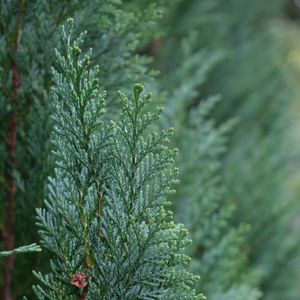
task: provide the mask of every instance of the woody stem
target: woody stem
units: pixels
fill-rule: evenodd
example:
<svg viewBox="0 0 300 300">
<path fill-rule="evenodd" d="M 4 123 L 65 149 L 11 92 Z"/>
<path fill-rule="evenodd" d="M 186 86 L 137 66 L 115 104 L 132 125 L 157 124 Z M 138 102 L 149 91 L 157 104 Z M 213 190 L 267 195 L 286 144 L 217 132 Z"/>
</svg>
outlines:
<svg viewBox="0 0 300 300">
<path fill-rule="evenodd" d="M 88 285 L 85 287 L 84 287 L 80 300 L 86 300 L 87 299 L 88 289 Z"/>
<path fill-rule="evenodd" d="M 21 84 L 20 81 L 20 73 L 15 60 L 13 60 L 11 69 L 12 73 L 12 91 L 11 104 L 12 110 L 9 122 L 9 128 L 7 144 L 7 150 L 9 154 L 9 165 L 10 169 L 7 173 L 6 178 L 7 191 L 6 198 L 6 219 L 4 239 L 5 249 L 7 251 L 12 250 L 15 245 L 15 238 L 13 229 L 15 213 L 15 203 L 16 183 L 13 174 L 13 170 L 15 170 L 17 166 L 17 147 L 18 107 L 19 89 Z M 2 300 L 12 300 L 13 298 L 11 289 L 12 285 L 12 274 L 15 262 L 15 256 L 7 256 L 4 262 L 4 274 L 2 296 Z M 16 24 L 16 40 L 13 49 L 16 54 L 19 50 L 24 9 L 25 4 L 25 0 L 20 0 L 20 9 Z"/>
</svg>

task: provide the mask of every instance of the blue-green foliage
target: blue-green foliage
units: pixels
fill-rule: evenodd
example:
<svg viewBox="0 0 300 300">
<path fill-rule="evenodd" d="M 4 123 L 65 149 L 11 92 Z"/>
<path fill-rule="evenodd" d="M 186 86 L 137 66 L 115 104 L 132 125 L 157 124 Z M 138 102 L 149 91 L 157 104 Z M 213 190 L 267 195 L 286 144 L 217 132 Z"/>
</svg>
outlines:
<svg viewBox="0 0 300 300">
<path fill-rule="evenodd" d="M 194 47 L 200 37 L 199 33 L 194 29 L 187 37 L 180 33 L 180 28 L 171 27 L 163 46 L 160 62 L 162 64 L 161 89 L 167 89 L 166 110 L 164 116 L 165 124 L 171 124 L 175 126 L 175 136 L 172 141 L 179 149 L 180 183 L 174 198 L 175 217 L 188 227 L 193 242 L 189 248 L 189 254 L 192 258 L 191 269 L 193 273 L 199 274 L 201 278 L 197 285 L 197 289 L 201 291 L 210 299 L 231 299 L 234 294 L 235 299 L 258 299 L 262 296 L 252 281 L 252 275 L 247 270 L 247 254 L 245 250 L 245 237 L 247 230 L 246 226 L 233 226 L 233 220 L 235 207 L 231 200 L 226 196 L 220 175 L 221 165 L 221 159 L 224 154 L 230 130 L 235 122 L 234 120 L 227 122 L 219 127 L 210 114 L 220 106 L 220 96 L 210 97 L 199 104 L 195 104 L 201 96 L 203 87 L 210 78 L 210 71 L 217 69 L 216 64 L 222 56 L 222 51 L 208 51 L 204 47 L 199 49 Z M 164 60 L 168 55 L 171 48 L 173 60 Z"/>
<path fill-rule="evenodd" d="M 63 31 L 62 38 L 65 54 L 56 53 L 60 70 L 53 72 L 55 85 L 53 89 L 54 132 L 53 139 L 56 165 L 55 174 L 49 180 L 46 208 L 38 211 L 42 244 L 51 254 L 51 273 L 45 276 L 36 273 L 42 284 L 34 288 L 39 299 L 75 299 L 82 291 L 71 285 L 71 276 L 80 272 L 89 276 L 88 291 L 88 299 L 202 299 L 202 295 L 197 295 L 190 287 L 197 278 L 183 269 L 190 260 L 182 251 L 188 242 L 187 232 L 182 225 L 176 225 L 168 208 L 167 196 L 171 193 L 177 174 L 174 162 L 175 151 L 165 147 L 172 130 L 167 130 L 156 133 L 150 130 L 150 125 L 160 116 L 161 108 L 149 113 L 146 105 L 152 99 L 150 95 L 142 96 L 142 85 L 136 85 L 131 99 L 120 93 L 122 112 L 118 122 L 102 122 L 104 109 L 104 94 L 99 93 L 98 66 L 90 68 L 90 53 L 83 55 L 80 48 L 83 41 L 84 33 L 73 41 L 71 37 L 73 23 L 70 19 Z"/>
<path fill-rule="evenodd" d="M 109 91 L 106 98 L 109 109 L 106 118 L 116 115 L 112 108 L 116 108 L 117 98 L 116 87 L 126 90 L 136 82 L 150 80 L 155 72 L 150 72 L 148 67 L 150 60 L 137 51 L 154 35 L 158 33 L 154 30 L 156 22 L 161 16 L 164 5 L 164 0 L 143 2 L 143 10 L 138 4 L 120 0 L 66 1 L 55 0 L 21 1 L 14 0 L 0 2 L 0 104 L 1 108 L 0 113 L 0 198 L 5 200 L 6 186 L 5 177 L 8 172 L 12 173 L 17 183 L 15 228 L 16 246 L 29 243 L 37 240 L 35 225 L 35 208 L 41 206 L 45 197 L 46 185 L 46 178 L 53 174 L 53 161 L 51 154 L 50 132 L 52 131 L 51 110 L 49 91 L 51 84 L 50 66 L 55 62 L 54 47 L 61 48 L 58 27 L 69 17 L 76 17 L 75 33 L 84 30 L 89 32 L 85 48 L 94 47 L 92 60 L 101 62 L 100 72 L 102 79 L 101 89 Z M 15 61 L 20 73 L 21 83 L 19 92 L 17 108 L 18 114 L 18 134 L 17 153 L 18 165 L 16 169 L 10 170 L 6 142 L 8 135 L 9 118 L 12 112 L 11 101 L 12 88 L 11 79 L 12 62 Z M 12 289 L 16 298 L 24 294 L 29 295 L 33 277 L 23 273 L 31 268 L 44 266 L 47 259 L 31 255 L 24 257 L 18 257 L 14 274 L 14 285 Z M 0 201 L 0 231 L 2 236 L 5 219 L 5 201 Z M 15 52 L 15 43 L 17 39 L 16 23 L 21 20 L 20 48 Z"/>
<path fill-rule="evenodd" d="M 226 194 L 236 202 L 237 206 L 235 217 L 236 222 L 245 222 L 250 224 L 251 228 L 247 236 L 247 243 L 250 265 L 258 275 L 258 282 L 265 299 L 298 299 L 299 295 L 297 270 L 299 270 L 299 236 L 294 228 L 300 208 L 298 198 L 286 188 L 294 174 L 295 169 L 290 164 L 295 161 L 295 152 L 299 151 L 297 145 L 290 140 L 290 134 L 293 123 L 293 117 L 290 112 L 290 107 L 293 96 L 293 89 L 289 75 L 288 65 L 286 60 L 287 48 L 280 36 L 280 24 L 271 18 L 279 18 L 283 11 L 281 7 L 283 2 L 279 0 L 270 2 L 253 1 L 243 4 L 251 6 L 254 13 L 250 13 L 248 8 L 239 5 L 238 1 L 233 1 L 230 5 L 224 4 L 221 10 L 230 21 L 224 34 L 224 23 L 212 27 L 219 28 L 216 32 L 216 46 L 227 49 L 228 57 L 212 75 L 212 79 L 207 88 L 208 93 L 215 91 L 223 94 L 224 100 L 216 115 L 219 120 L 225 120 L 234 115 L 240 117 L 240 125 L 235 128 L 226 160 L 224 171 L 224 181 L 226 188 Z"/>
<path fill-rule="evenodd" d="M 232 121 L 218 127 L 208 114 L 215 105 L 217 98 L 210 98 L 188 113 L 182 129 L 181 135 L 177 142 L 181 154 L 179 164 L 181 171 L 180 183 L 176 197 L 176 210 L 179 220 L 187 225 L 193 242 L 188 251 L 192 258 L 191 271 L 202 276 L 197 289 L 202 291 L 211 299 L 230 299 L 230 295 L 234 295 L 236 299 L 260 299 L 260 294 L 253 286 L 251 275 L 249 271 L 245 274 L 247 267 L 247 254 L 245 250 L 245 235 L 248 229 L 244 226 L 232 226 L 234 207 L 231 201 L 227 200 L 220 179 L 220 157 L 224 152 L 228 131 L 232 126 Z"/>
<path fill-rule="evenodd" d="M 252 224 L 247 240 L 249 245 L 249 254 L 263 287 L 267 291 L 264 299 L 298 299 L 299 293 L 297 286 L 299 275 L 299 239 L 296 228 L 299 211 L 298 198 L 290 191 L 291 187 L 287 185 L 287 181 L 291 179 L 294 173 L 294 168 L 290 165 L 290 161 L 295 159 L 297 148 L 294 143 L 289 142 L 288 131 L 283 124 L 273 123 L 273 130 L 268 132 L 267 136 L 262 140 L 256 135 L 249 136 L 248 143 L 234 152 L 236 164 L 231 166 L 231 171 L 226 171 L 226 179 L 228 191 L 236 200 L 239 204 L 236 220 L 242 220 Z M 237 180 L 240 185 L 233 185 Z M 247 160 L 242 159 L 247 154 Z M 243 201 L 239 201 L 242 197 Z"/>
<path fill-rule="evenodd" d="M 286 59 L 287 47 L 280 38 L 280 24 L 275 19 L 282 17 L 284 0 L 271 1 L 209 0 L 207 1 L 179 1 L 177 9 L 173 12 L 173 19 L 172 40 L 166 58 L 173 54 L 179 39 L 186 32 L 197 32 L 198 36 L 191 45 L 192 51 L 197 52 L 204 47 L 212 51 L 216 49 L 225 53 L 225 57 L 210 74 L 199 95 L 193 102 L 194 106 L 212 94 L 221 93 L 223 100 L 216 108 L 213 114 L 219 125 L 233 117 L 239 117 L 240 123 L 234 127 L 229 148 L 225 155 L 225 167 L 221 169 L 225 190 L 224 197 L 235 203 L 237 208 L 231 221 L 234 225 L 245 222 L 252 226 L 246 236 L 247 243 L 245 249 L 249 257 L 249 268 L 247 272 L 257 274 L 253 278 L 263 293 L 263 299 L 299 299 L 297 268 L 299 259 L 299 236 L 294 228 L 299 208 L 297 197 L 287 190 L 286 186 L 294 173 L 295 157 L 293 151 L 298 147 L 289 141 L 291 126 L 290 104 L 293 97 L 292 87 L 289 83 L 288 66 Z M 176 59 L 170 62 L 176 64 L 179 60 L 175 53 Z"/>
<path fill-rule="evenodd" d="M 36 243 L 28 245 L 13 249 L 14 250 L 6 251 L 1 251 L 0 254 L 0 258 L 12 255 L 27 253 L 33 252 L 37 252 L 41 251 L 41 249 Z"/>
</svg>

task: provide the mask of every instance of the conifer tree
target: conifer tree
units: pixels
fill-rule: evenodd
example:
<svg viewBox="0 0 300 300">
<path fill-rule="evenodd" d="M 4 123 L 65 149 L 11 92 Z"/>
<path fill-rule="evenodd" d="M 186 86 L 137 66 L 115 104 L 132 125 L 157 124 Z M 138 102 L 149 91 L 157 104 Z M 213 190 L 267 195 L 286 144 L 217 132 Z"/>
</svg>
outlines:
<svg viewBox="0 0 300 300">
<path fill-rule="evenodd" d="M 234 205 L 225 200 L 224 187 L 220 186 L 220 178 L 218 174 L 220 169 L 220 154 L 223 154 L 227 138 L 228 130 L 231 126 L 231 122 L 226 123 L 218 128 L 216 128 L 213 120 L 207 118 L 217 98 L 211 98 L 187 114 L 187 120 L 183 123 L 182 133 L 178 142 L 180 153 L 181 184 L 176 195 L 177 211 L 178 219 L 187 224 L 193 243 L 189 250 L 192 260 L 191 270 L 201 276 L 199 287 L 210 299 L 230 299 L 229 295 L 234 295 L 235 299 L 258 299 L 260 295 L 251 285 L 251 273 L 245 274 L 247 267 L 247 256 L 244 251 L 245 243 L 245 234 L 248 230 L 243 226 L 233 226 L 229 223 L 233 220 Z"/>
<path fill-rule="evenodd" d="M 228 196 L 233 198 L 237 204 L 236 221 L 252 224 L 247 239 L 249 255 L 252 267 L 256 269 L 260 286 L 264 294 L 264 299 L 299 299 L 298 278 L 299 265 L 298 261 L 300 252 L 299 243 L 299 236 L 294 228 L 300 208 L 297 197 L 286 189 L 288 182 L 295 174 L 294 170 L 290 165 L 294 159 L 298 146 L 290 141 L 290 133 L 293 125 L 290 110 L 293 88 L 289 82 L 287 65 L 285 59 L 287 50 L 280 37 L 280 23 L 268 20 L 267 16 L 280 16 L 282 1 L 275 1 L 271 3 L 263 3 L 259 1 L 250 4 L 256 10 L 256 14 L 245 19 L 245 8 L 236 9 L 234 19 L 231 15 L 233 25 L 238 24 L 245 29 L 229 33 L 234 39 L 231 45 L 228 40 L 224 41 L 224 46 L 228 48 L 229 53 L 237 53 L 222 64 L 219 69 L 221 73 L 213 75 L 214 83 L 207 87 L 210 93 L 214 89 L 224 93 L 225 100 L 230 99 L 229 103 L 221 106 L 217 114 L 218 118 L 223 120 L 233 115 L 239 115 L 242 123 L 236 128 L 227 157 L 224 171 L 224 175 Z M 218 79 L 221 74 L 232 74 L 232 78 Z M 228 7 L 227 16 L 231 14 L 232 8 Z"/>
<path fill-rule="evenodd" d="M 173 50 L 173 60 L 158 59 L 162 68 L 161 81 L 161 89 L 167 89 L 166 110 L 162 126 L 169 124 L 175 124 L 175 136 L 172 142 L 179 148 L 180 182 L 174 197 L 174 208 L 176 218 L 188 227 L 193 242 L 188 252 L 192 258 L 191 271 L 201 276 L 197 289 L 203 292 L 209 299 L 234 299 L 245 300 L 260 299 L 261 293 L 257 290 L 251 274 L 247 268 L 247 254 L 245 250 L 245 238 L 247 230 L 245 225 L 236 226 L 232 225 L 235 209 L 233 203 L 227 199 L 220 175 L 221 163 L 221 157 L 225 150 L 229 131 L 235 121 L 230 121 L 218 126 L 211 116 L 211 112 L 216 105 L 220 105 L 219 96 L 214 96 L 202 101 L 199 106 L 192 103 L 201 95 L 201 88 L 210 77 L 210 73 L 222 56 L 221 51 L 208 52 L 204 48 L 197 51 L 192 47 L 199 37 L 195 31 L 184 37 L 171 34 L 174 29 L 171 25 L 170 31 L 163 42 L 161 52 L 167 57 L 171 48 L 177 43 L 176 51 Z"/>
<path fill-rule="evenodd" d="M 0 104 L 2 108 L 0 112 L 1 127 L 0 150 L 0 197 L 8 201 L 0 201 L 0 232 L 1 248 L 9 250 L 17 246 L 37 241 L 35 226 L 35 208 L 41 206 L 45 195 L 47 177 L 53 173 L 53 162 L 51 155 L 50 133 L 52 128 L 50 100 L 48 94 L 51 83 L 50 68 L 54 61 L 53 48 L 59 45 L 59 35 L 57 29 L 69 16 L 76 16 L 76 31 L 82 28 L 87 29 L 90 33 L 86 43 L 87 47 L 94 46 L 93 61 L 102 61 L 100 70 L 104 88 L 110 91 L 107 96 L 108 106 L 113 108 L 114 104 L 116 86 L 125 89 L 138 80 L 150 80 L 153 74 L 148 70 L 149 59 L 136 53 L 141 43 L 145 43 L 155 33 L 152 29 L 160 16 L 164 1 L 146 1 L 143 10 L 139 10 L 139 5 L 130 4 L 126 1 L 95 0 L 87 2 L 74 0 L 70 1 L 16 1 L 0 2 L 0 49 L 1 73 Z M 5 300 L 12 297 L 12 289 L 16 297 L 29 293 L 33 278 L 23 274 L 35 266 L 44 264 L 45 259 L 31 255 L 17 257 L 17 268 L 13 257 L 8 258 L 4 264 L 5 275 L 1 274 L 0 283 L 6 296 L 0 296 Z M 8 181 L 12 182 L 16 189 L 7 189 Z M 8 238 L 15 241 L 14 245 L 6 245 Z M 15 143 L 9 143 L 9 136 L 15 137 Z M 17 96 L 18 100 L 15 106 L 10 104 Z M 12 120 L 17 119 L 17 126 L 13 126 Z M 11 149 L 10 144 L 16 144 L 16 149 Z"/>
<path fill-rule="evenodd" d="M 255 280 L 263 292 L 263 299 L 299 299 L 297 272 L 299 252 L 299 236 L 294 229 L 299 209 L 297 197 L 286 190 L 286 183 L 293 176 L 293 169 L 289 164 L 296 159 L 292 149 L 297 149 L 296 145 L 289 142 L 291 127 L 290 102 L 292 98 L 292 87 L 287 76 L 286 48 L 280 39 L 280 31 L 282 24 L 273 20 L 282 14 L 284 1 L 279 0 L 270 2 L 232 0 L 234 1 L 179 1 L 178 6 L 173 13 L 173 20 L 177 21 L 172 31 L 172 43 L 169 49 L 179 49 L 174 46 L 184 33 L 195 31 L 200 33 L 190 46 L 194 52 L 204 47 L 211 51 L 215 49 L 223 50 L 225 57 L 211 73 L 208 81 L 204 84 L 200 94 L 194 102 L 194 106 L 212 93 L 221 93 L 224 99 L 216 108 L 214 115 L 220 125 L 233 116 L 240 116 L 240 124 L 234 128 L 231 142 L 225 158 L 225 168 L 223 168 L 225 192 L 224 197 L 232 200 L 236 203 L 237 209 L 233 220 L 235 225 L 245 221 L 252 226 L 246 237 L 250 268 L 257 274 Z"/>
<path fill-rule="evenodd" d="M 85 34 L 81 34 L 76 40 L 72 39 L 73 22 L 71 18 L 62 32 L 63 54 L 57 53 L 59 71 L 53 70 L 54 86 L 53 93 L 54 129 L 53 138 L 56 166 L 54 176 L 50 177 L 46 207 L 38 211 L 42 244 L 51 254 L 51 273 L 45 276 L 35 273 L 42 283 L 34 288 L 38 299 L 202 299 L 202 295 L 196 295 L 191 286 L 197 277 L 183 269 L 190 259 L 182 252 L 187 243 L 187 232 L 182 225 L 176 225 L 168 208 L 169 203 L 167 197 L 172 191 L 172 185 L 176 181 L 177 171 L 174 165 L 174 156 L 177 152 L 164 145 L 168 142 L 171 131 L 167 130 L 157 133 L 152 131 L 149 126 L 159 117 L 161 110 L 147 111 L 147 103 L 152 99 L 150 95 L 142 96 L 143 87 L 135 84 L 133 96 L 130 98 L 119 92 L 122 112 L 118 121 L 108 123 L 103 120 L 104 106 L 104 94 L 100 92 L 98 80 L 98 67 L 90 67 L 90 52 L 84 55 L 80 50 Z"/>
</svg>

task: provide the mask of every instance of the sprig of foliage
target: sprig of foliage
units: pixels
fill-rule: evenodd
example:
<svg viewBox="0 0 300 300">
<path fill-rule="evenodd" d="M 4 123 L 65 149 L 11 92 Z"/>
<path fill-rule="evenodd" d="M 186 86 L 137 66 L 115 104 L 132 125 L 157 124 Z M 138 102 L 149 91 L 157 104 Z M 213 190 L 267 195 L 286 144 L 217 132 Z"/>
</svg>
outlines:
<svg viewBox="0 0 300 300">
<path fill-rule="evenodd" d="M 36 252 L 40 252 L 41 250 L 40 246 L 35 243 L 32 244 L 20 247 L 17 248 L 10 251 L 4 251 L 0 252 L 0 258 L 12 255 L 20 254 L 25 253 Z"/>
<path fill-rule="evenodd" d="M 151 124 L 160 117 L 161 109 L 147 112 L 147 103 L 152 99 L 150 95 L 142 96 L 142 85 L 135 85 L 132 99 L 119 92 L 122 111 L 119 121 L 107 123 L 101 120 L 104 110 L 104 95 L 99 92 L 99 84 L 97 78 L 98 66 L 90 68 L 90 53 L 83 55 L 80 48 L 85 34 L 81 34 L 77 39 L 72 41 L 73 21 L 69 20 L 61 33 L 65 54 L 56 53 L 60 71 L 53 70 L 54 83 L 53 96 L 55 131 L 53 135 L 56 163 L 55 175 L 49 179 L 49 190 L 45 209 L 38 209 L 38 215 L 42 245 L 52 254 L 51 273 L 45 276 L 40 273 L 35 273 L 41 283 L 33 289 L 39 299 L 75 299 L 79 297 L 93 299 L 203 299 L 202 295 L 197 295 L 191 286 L 198 278 L 184 269 L 190 258 L 184 254 L 184 248 L 189 242 L 186 231 L 182 225 L 175 225 L 172 214 L 168 209 L 167 195 L 173 192 L 172 185 L 176 182 L 177 170 L 174 166 L 174 158 L 176 151 L 165 146 L 172 131 L 167 130 L 156 133 L 151 130 Z M 84 277 L 85 283 L 77 282 Z"/>
</svg>

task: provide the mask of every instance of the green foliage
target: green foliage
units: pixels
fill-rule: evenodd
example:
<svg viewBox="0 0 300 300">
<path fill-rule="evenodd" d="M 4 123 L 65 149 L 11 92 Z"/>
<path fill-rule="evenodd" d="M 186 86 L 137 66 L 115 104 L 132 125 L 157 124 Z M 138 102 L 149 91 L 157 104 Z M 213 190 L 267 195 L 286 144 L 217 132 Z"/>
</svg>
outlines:
<svg viewBox="0 0 300 300">
<path fill-rule="evenodd" d="M 278 21 L 288 9 L 289 17 L 297 18 L 296 6 L 285 0 L 263 1 L 220 0 L 182 1 L 151 0 L 33 1 L 1 1 L 0 11 L 0 199 L 7 199 L 8 177 L 16 181 L 14 229 L 17 247 L 37 241 L 34 210 L 39 206 L 39 222 L 43 245 L 49 251 L 16 257 L 13 291 L 15 299 L 25 294 L 30 298 L 33 279 L 27 272 L 33 268 L 40 271 L 35 273 L 41 283 L 33 288 L 39 299 L 77 299 L 87 294 L 89 299 L 201 299 L 197 291 L 214 300 L 297 300 L 299 279 L 298 191 L 291 192 L 290 182 L 297 170 L 298 147 L 290 135 L 293 117 L 290 111 L 293 92 L 286 58 L 289 44 L 282 36 L 281 27 L 290 28 L 290 23 Z M 2 250 L 6 237 L 6 201 L 0 201 L 0 246 Z M 16 163 L 10 153 L 12 120 L 17 117 L 17 141 Z M 149 105 L 151 96 L 143 96 L 141 85 L 136 85 L 130 98 L 132 84 L 142 81 L 154 92 L 154 101 Z M 71 284 L 72 277 L 81 273 L 88 277 L 87 286 L 81 289 Z M 55 86 L 50 98 L 51 76 L 50 67 L 55 64 L 54 46 L 57 50 L 58 71 L 53 71 Z M 75 17 L 75 26 L 69 22 L 61 40 L 58 29 L 68 17 Z M 9 255 L 32 249 L 20 247 L 0 254 Z M 148 68 L 152 60 L 147 54 L 154 55 L 154 64 L 160 73 Z M 174 223 L 171 208 L 177 221 L 184 223 L 189 232 Z M 184 270 L 192 256 L 189 271 L 201 276 L 201 280 Z M 178 176 L 180 180 L 177 193 L 170 197 Z M 166 107 L 160 119 L 161 110 L 156 108 L 158 101 Z M 165 16 L 158 27 L 157 22 L 163 12 Z M 69 35 L 70 31 L 79 38 L 72 40 Z M 174 165 L 174 159 L 180 167 L 180 175 Z M 175 134 L 171 135 L 170 127 L 175 127 Z M 172 147 L 180 148 L 176 156 Z M 51 270 L 47 260 L 51 256 Z M 86 29 L 89 34 L 78 34 Z M 237 116 L 240 122 L 233 126 Z"/>
<path fill-rule="evenodd" d="M 224 293 L 217 293 L 210 299 L 215 300 L 240 300 L 244 299 L 253 300 L 260 299 L 261 297 L 261 293 L 257 291 L 258 290 L 252 288 L 247 285 L 242 285 L 238 286 L 234 286 Z"/>
<path fill-rule="evenodd" d="M 196 53 L 204 48 L 211 51 L 218 50 L 224 53 L 224 59 L 210 73 L 209 78 L 202 87 L 201 92 L 193 101 L 193 106 L 212 94 L 221 92 L 223 99 L 215 110 L 214 116 L 220 125 L 233 117 L 240 117 L 239 125 L 234 128 L 229 148 L 225 156 L 225 165 L 222 169 L 225 191 L 224 196 L 227 201 L 233 201 L 237 208 L 230 222 L 238 225 L 245 222 L 252 225 L 246 236 L 247 244 L 246 248 L 249 255 L 249 272 L 256 275 L 245 281 L 257 283 L 262 291 L 265 299 L 299 299 L 298 283 L 299 237 L 295 229 L 299 206 L 297 199 L 286 187 L 291 177 L 295 176 L 295 169 L 291 166 L 298 148 L 296 144 L 291 142 L 290 135 L 293 117 L 290 113 L 290 105 L 293 95 L 286 60 L 287 47 L 280 38 L 280 24 L 273 19 L 279 18 L 283 12 L 284 1 L 233 1 L 180 1 L 170 17 L 171 31 L 171 43 L 167 47 L 167 58 L 171 53 L 176 59 L 167 63 L 176 65 L 179 60 L 178 42 L 186 32 L 199 32 L 196 39 L 190 42 L 191 53 Z M 191 140 L 187 145 L 186 152 L 191 144 Z"/>
<path fill-rule="evenodd" d="M 182 134 L 178 142 L 181 155 L 180 160 L 181 180 L 176 199 L 178 218 L 188 226 L 193 242 L 189 252 L 193 258 L 192 270 L 201 275 L 201 282 L 199 289 L 204 290 L 207 295 L 211 297 L 216 291 L 223 291 L 239 280 L 245 258 L 242 251 L 244 241 L 242 228 L 238 229 L 231 227 L 229 222 L 232 217 L 233 207 L 224 201 L 223 188 L 219 187 L 220 181 L 218 174 L 220 166 L 219 157 L 223 152 L 227 134 L 230 124 L 226 124 L 216 129 L 213 121 L 206 119 L 214 103 L 215 98 L 210 99 L 189 113 L 182 129 Z"/>
<path fill-rule="evenodd" d="M 193 242 L 188 251 L 192 258 L 191 271 L 202 276 L 196 288 L 201 291 L 210 299 L 231 299 L 232 295 L 237 299 L 259 299 L 262 295 L 254 286 L 250 272 L 245 277 L 245 270 L 247 270 L 247 254 L 245 250 L 245 237 L 247 230 L 245 225 L 233 226 L 234 206 L 230 201 L 226 201 L 225 189 L 222 185 L 220 174 L 221 164 L 221 158 L 225 150 L 229 132 L 232 127 L 234 120 L 219 126 L 212 120 L 210 114 L 214 107 L 220 105 L 220 96 L 209 97 L 198 105 L 193 104 L 201 94 L 201 86 L 205 85 L 215 65 L 223 55 L 220 51 L 209 52 L 204 49 L 195 50 L 193 46 L 199 37 L 198 33 L 194 31 L 187 37 L 173 35 L 175 29 L 171 28 L 163 44 L 162 55 L 159 59 L 162 68 L 161 81 L 161 90 L 167 89 L 166 110 L 162 127 L 172 123 L 175 127 L 175 137 L 172 142 L 179 148 L 180 183 L 174 198 L 174 207 L 176 218 L 188 227 Z M 171 61 L 165 60 L 171 48 L 175 59 Z M 176 52 L 172 47 L 177 43 Z"/>
<path fill-rule="evenodd" d="M 142 44 L 147 43 L 157 32 L 153 29 L 160 16 L 164 5 L 163 1 L 149 1 L 143 4 L 143 10 L 139 10 L 139 5 L 129 5 L 127 1 L 95 0 L 89 2 L 73 0 L 68 2 L 39 0 L 35 1 L 1 1 L 0 8 L 0 59 L 1 63 L 0 72 L 0 118 L 1 122 L 0 135 L 0 199 L 6 199 L 6 174 L 11 172 L 17 184 L 14 231 L 16 236 L 16 247 L 38 240 L 35 227 L 35 208 L 42 205 L 46 190 L 46 178 L 53 174 L 54 163 L 51 154 L 52 146 L 50 142 L 50 135 L 53 124 L 49 117 L 52 113 L 50 104 L 49 91 L 51 84 L 51 75 L 49 71 L 55 60 L 53 47 L 61 48 L 58 28 L 69 17 L 76 17 L 76 33 L 84 28 L 90 32 L 86 42 L 86 49 L 93 46 L 94 50 L 92 61 L 101 61 L 101 76 L 103 80 L 101 88 L 109 91 L 107 96 L 108 118 L 115 116 L 116 98 L 116 87 L 125 90 L 135 82 L 150 80 L 155 72 L 150 72 L 148 67 L 150 60 L 145 56 L 138 53 Z M 11 72 L 14 61 L 19 69 L 21 85 L 19 89 L 17 108 L 18 118 L 17 141 L 17 167 L 11 170 L 6 142 L 8 138 L 9 122 L 12 112 L 11 102 L 12 88 Z M 13 292 L 17 298 L 24 294 L 29 295 L 33 277 L 23 273 L 33 268 L 45 268 L 47 257 L 42 257 L 33 256 L 17 257 L 17 267 L 14 272 L 14 281 Z M 5 201 L 0 201 L 0 232 L 5 231 Z M 19 34 L 15 27 L 21 19 Z M 16 49 L 15 44 L 18 39 L 20 46 Z"/>
<path fill-rule="evenodd" d="M 165 146 L 172 131 L 166 130 L 156 134 L 148 127 L 160 116 L 161 108 L 149 113 L 145 108 L 152 96 L 142 96 L 142 85 L 136 85 L 131 99 L 119 92 L 122 112 L 118 122 L 103 122 L 104 102 L 104 95 L 99 93 L 98 74 L 98 66 L 90 68 L 90 53 L 83 55 L 80 48 L 85 34 L 81 34 L 76 40 L 70 40 L 74 22 L 70 19 L 63 29 L 62 38 L 65 54 L 56 53 L 60 71 L 53 71 L 55 85 L 53 91 L 54 131 L 53 138 L 56 164 L 55 175 L 49 179 L 49 190 L 45 208 L 38 211 L 42 244 L 51 254 L 51 274 L 44 276 L 36 272 L 42 286 L 35 286 L 35 292 L 39 299 L 72 299 L 80 293 L 86 292 L 91 299 L 176 299 L 202 299 L 202 295 L 197 295 L 190 287 L 197 278 L 183 269 L 190 260 L 182 251 L 188 242 L 186 230 L 173 222 L 171 213 L 168 209 L 167 195 L 172 192 L 172 185 L 176 181 L 177 171 L 174 165 L 174 156 L 177 152 Z M 88 275 L 88 287 L 82 291 L 71 285 L 71 277 L 79 272 Z"/>
<path fill-rule="evenodd" d="M 293 176 L 294 172 L 290 165 L 290 161 L 296 157 L 292 150 L 298 148 L 292 143 L 288 143 L 287 128 L 274 124 L 274 132 L 269 132 L 265 139 L 255 136 L 249 141 L 246 149 L 241 147 L 239 152 L 235 152 L 236 161 L 242 160 L 245 154 L 248 159 L 244 161 L 242 167 L 232 166 L 231 171 L 226 173 L 226 179 L 228 191 L 236 200 L 239 204 L 238 213 L 236 219 L 252 223 L 252 228 L 248 236 L 249 252 L 252 263 L 259 273 L 263 288 L 267 291 L 265 299 L 298 299 L 297 281 L 299 266 L 298 258 L 299 254 L 299 239 L 296 228 L 299 211 L 298 199 L 287 189 L 287 182 Z M 241 184 L 238 186 L 232 183 L 237 181 Z M 278 145 L 278 139 L 283 141 Z M 259 140 L 259 148 L 256 146 Z M 254 175 L 249 177 L 249 173 Z M 238 200 L 243 197 L 243 201 Z"/>
<path fill-rule="evenodd" d="M 41 249 L 38 245 L 34 243 L 34 244 L 24 246 L 14 249 L 10 251 L 4 251 L 0 252 L 0 257 L 4 257 L 8 256 L 13 255 L 24 253 L 33 252 L 40 252 L 41 250 Z"/>
</svg>

